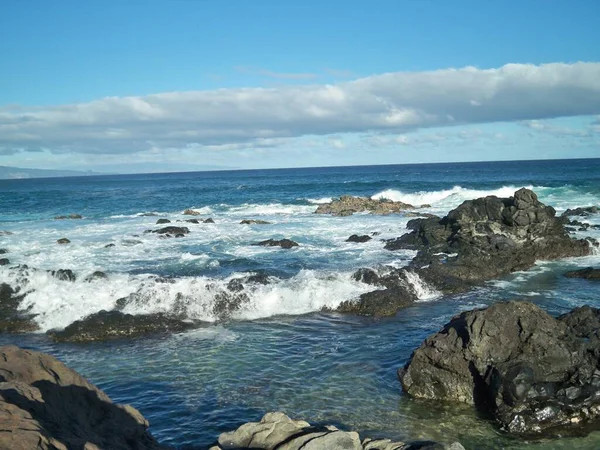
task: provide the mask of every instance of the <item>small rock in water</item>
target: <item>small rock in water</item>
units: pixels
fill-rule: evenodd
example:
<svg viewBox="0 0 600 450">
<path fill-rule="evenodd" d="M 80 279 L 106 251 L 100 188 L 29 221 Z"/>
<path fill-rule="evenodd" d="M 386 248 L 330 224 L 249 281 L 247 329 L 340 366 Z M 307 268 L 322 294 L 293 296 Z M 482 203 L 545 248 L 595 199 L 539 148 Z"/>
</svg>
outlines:
<svg viewBox="0 0 600 450">
<path fill-rule="evenodd" d="M 7 258 L 0 258 L 0 266 L 2 266 L 10 264 L 10 260 Z"/>
<path fill-rule="evenodd" d="M 593 214 L 596 214 L 600 212 L 600 208 L 596 206 L 591 206 L 589 207 L 580 207 L 572 209 L 568 209 L 560 215 L 563 217 L 576 216 L 589 216 Z"/>
<path fill-rule="evenodd" d="M 266 221 L 262 220 L 252 219 L 245 219 L 241 221 L 240 224 L 257 224 L 262 225 L 271 224 L 271 222 Z"/>
<path fill-rule="evenodd" d="M 176 237 L 182 237 L 190 232 L 188 228 L 184 227 L 169 226 L 157 230 L 153 230 L 152 233 L 157 233 L 161 235 L 166 235 L 169 237 L 173 235 Z"/>
<path fill-rule="evenodd" d="M 91 282 L 95 280 L 107 279 L 108 277 L 105 272 L 100 271 L 96 271 L 84 278 L 84 281 L 89 282 Z"/>
<path fill-rule="evenodd" d="M 184 222 L 196 224 L 200 224 L 200 220 L 198 219 L 185 219 Z"/>
<path fill-rule="evenodd" d="M 251 245 L 262 246 L 266 246 L 270 247 L 274 246 L 278 246 L 284 249 L 290 249 L 293 247 L 299 246 L 299 244 L 294 241 L 287 239 L 277 240 L 270 239 L 263 241 Z"/>
<path fill-rule="evenodd" d="M 186 209 L 183 213 L 183 215 L 190 215 L 194 216 L 201 215 L 201 213 L 192 209 Z"/>
<path fill-rule="evenodd" d="M 82 219 L 82 216 L 78 214 L 72 214 L 68 215 L 63 215 L 54 217 L 55 220 L 75 219 Z"/>
<path fill-rule="evenodd" d="M 59 280 L 64 281 L 68 281 L 72 282 L 76 281 L 76 276 L 72 270 L 68 269 L 57 269 L 59 270 L 54 270 L 50 271 L 51 275 L 58 279 Z"/>
<path fill-rule="evenodd" d="M 104 248 L 110 248 L 115 247 L 115 244 L 113 243 L 111 243 L 106 245 L 105 244 Z"/>
<path fill-rule="evenodd" d="M 57 242 L 59 244 L 69 244 L 71 241 L 69 239 L 65 238 L 60 238 L 62 239 L 58 239 Z"/>
<path fill-rule="evenodd" d="M 8 253 L 8 250 L 3 248 L 0 249 L 0 254 L 4 254 Z"/>
<path fill-rule="evenodd" d="M 210 223 L 214 224 L 215 222 L 212 218 L 208 218 L 204 220 L 203 223 Z"/>
<path fill-rule="evenodd" d="M 371 240 L 372 239 L 370 236 L 366 235 L 360 235 L 352 234 L 345 242 L 362 243 L 367 242 Z"/>
<path fill-rule="evenodd" d="M 590 280 L 600 280 L 600 270 L 592 267 L 588 267 L 583 269 L 572 271 L 566 272 L 563 276 L 570 278 L 582 278 Z"/>
<path fill-rule="evenodd" d="M 156 224 L 165 224 L 170 223 L 172 222 L 168 219 L 162 218 L 157 220 Z"/>
<path fill-rule="evenodd" d="M 6 236 L 13 235 L 13 233 L 9 231 L 1 230 L 0 231 L 0 236 Z"/>
</svg>

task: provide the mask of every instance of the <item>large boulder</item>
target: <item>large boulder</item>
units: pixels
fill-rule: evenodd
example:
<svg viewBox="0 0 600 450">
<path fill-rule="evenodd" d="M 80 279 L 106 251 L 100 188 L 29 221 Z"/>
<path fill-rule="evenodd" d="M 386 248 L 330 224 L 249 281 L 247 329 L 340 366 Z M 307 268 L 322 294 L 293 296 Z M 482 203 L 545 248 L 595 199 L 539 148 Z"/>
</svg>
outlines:
<svg viewBox="0 0 600 450">
<path fill-rule="evenodd" d="M 515 433 L 539 433 L 558 428 L 568 428 L 600 419 L 600 342 L 597 325 L 600 314 L 597 309 L 590 308 L 573 311 L 556 319 L 535 305 L 527 302 L 507 302 L 495 304 L 487 308 L 465 312 L 455 317 L 438 333 L 428 338 L 413 354 L 409 362 L 398 373 L 404 391 L 410 396 L 434 400 L 466 402 L 495 417 L 504 430 Z"/>
<path fill-rule="evenodd" d="M 385 199 L 377 200 L 365 197 L 357 197 L 346 195 L 333 200 L 329 203 L 319 205 L 314 213 L 319 214 L 327 214 L 341 216 L 347 216 L 359 212 L 367 212 L 372 214 L 383 215 L 394 213 L 398 213 L 407 210 L 413 209 L 416 207 L 402 202 Z"/>
<path fill-rule="evenodd" d="M 130 338 L 153 333 L 181 332 L 198 327 L 198 323 L 182 320 L 162 313 L 139 315 L 126 314 L 120 311 L 102 311 L 92 314 L 81 320 L 76 321 L 67 326 L 64 330 L 51 330 L 47 332 L 55 341 L 70 342 L 85 342 L 124 338 Z"/>
<path fill-rule="evenodd" d="M 419 250 L 410 266 L 427 282 L 444 292 L 448 293 L 467 290 L 475 284 L 519 270 L 524 270 L 534 265 L 536 260 L 549 260 L 567 257 L 584 256 L 590 254 L 590 242 L 586 240 L 577 240 L 570 238 L 564 226 L 565 220 L 555 217 L 555 210 L 539 201 L 533 191 L 521 188 L 510 199 L 490 196 L 464 202 L 441 219 L 436 218 L 414 219 L 407 224 L 411 232 L 396 239 L 387 242 L 385 248 L 389 250 L 408 249 Z"/>
<path fill-rule="evenodd" d="M 458 442 L 448 446 L 433 442 L 417 442 L 413 443 L 393 442 L 387 439 L 365 439 L 361 441 L 359 433 L 343 431 L 332 425 L 313 425 L 301 420 L 294 420 L 281 412 L 268 413 L 258 422 L 251 422 L 244 424 L 234 431 L 221 434 L 218 439 L 218 445 L 213 446 L 210 450 L 248 449 L 263 450 L 381 450 L 415 450 L 419 449 L 452 450 L 465 450 Z"/>
<path fill-rule="evenodd" d="M 14 346 L 0 347 L 0 450 L 65 450 L 70 449 L 159 450 L 165 448 L 158 444 L 149 433 L 147 420 L 132 406 L 114 404 L 105 393 L 53 357 L 39 352 L 24 350 Z"/>
</svg>

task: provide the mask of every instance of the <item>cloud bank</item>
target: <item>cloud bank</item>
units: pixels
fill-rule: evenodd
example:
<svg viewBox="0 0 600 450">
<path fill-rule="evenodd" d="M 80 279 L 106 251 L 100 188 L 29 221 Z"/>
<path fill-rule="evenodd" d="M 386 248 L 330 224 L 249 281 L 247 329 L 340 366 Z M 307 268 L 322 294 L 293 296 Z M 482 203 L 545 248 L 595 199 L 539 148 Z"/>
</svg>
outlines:
<svg viewBox="0 0 600 450">
<path fill-rule="evenodd" d="M 559 117 L 600 114 L 600 63 L 578 63 L 569 64 L 557 63 L 539 65 L 509 64 L 499 68 L 483 70 L 471 67 L 423 72 L 400 72 L 375 75 L 337 84 L 290 86 L 271 88 L 248 88 L 162 93 L 136 97 L 109 97 L 86 103 L 41 107 L 0 106 L 0 154 L 44 149 L 53 153 L 128 154 L 147 150 L 208 147 L 212 151 L 268 145 L 281 139 L 312 135 L 328 135 L 365 132 L 404 133 L 423 128 L 496 122 L 533 121 Z"/>
</svg>

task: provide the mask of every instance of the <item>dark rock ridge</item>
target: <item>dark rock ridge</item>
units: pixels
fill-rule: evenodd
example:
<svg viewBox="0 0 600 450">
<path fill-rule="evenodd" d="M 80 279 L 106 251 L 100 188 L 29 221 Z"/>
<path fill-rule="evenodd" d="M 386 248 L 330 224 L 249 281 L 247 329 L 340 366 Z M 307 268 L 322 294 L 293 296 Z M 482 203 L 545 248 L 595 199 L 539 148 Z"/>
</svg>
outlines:
<svg viewBox="0 0 600 450">
<path fill-rule="evenodd" d="M 247 224 L 249 225 L 253 224 L 257 224 L 262 225 L 270 224 L 272 223 L 267 221 L 255 219 L 245 219 L 241 221 L 240 224 Z"/>
<path fill-rule="evenodd" d="M 156 233 L 162 236 L 167 237 L 182 237 L 189 233 L 189 228 L 186 227 L 168 226 L 156 230 L 152 230 L 151 233 Z"/>
<path fill-rule="evenodd" d="M 240 426 L 237 430 L 221 434 L 218 439 L 218 445 L 212 446 L 210 450 L 248 449 L 279 450 L 415 450 L 464 450 L 463 446 L 457 442 L 450 445 L 446 445 L 430 441 L 409 443 L 399 442 L 393 442 L 388 439 L 361 439 L 358 433 L 343 431 L 332 425 L 311 425 L 307 422 L 300 420 L 294 420 L 281 412 L 268 413 L 258 422 L 250 422 Z"/>
<path fill-rule="evenodd" d="M 34 316 L 26 311 L 19 310 L 19 306 L 24 297 L 24 295 L 15 290 L 9 285 L 5 283 L 0 283 L 0 333 L 19 333 L 36 331 L 38 327 L 34 320 Z"/>
<path fill-rule="evenodd" d="M 562 213 L 561 217 L 578 216 L 589 216 L 593 214 L 599 214 L 600 210 L 597 206 L 592 206 L 588 207 L 580 207 L 572 209 L 568 209 Z"/>
<path fill-rule="evenodd" d="M 372 214 L 383 215 L 402 212 L 406 210 L 415 209 L 414 206 L 405 203 L 385 199 L 375 200 L 365 197 L 357 197 L 346 195 L 333 200 L 329 203 L 319 205 L 314 213 L 319 214 L 327 214 L 341 216 L 348 216 L 360 212 L 368 212 Z"/>
<path fill-rule="evenodd" d="M 68 215 L 62 215 L 54 217 L 55 220 L 77 219 L 82 219 L 82 216 L 79 214 L 72 214 Z"/>
<path fill-rule="evenodd" d="M 455 317 L 438 333 L 428 338 L 413 354 L 406 366 L 399 370 L 399 377 L 405 392 L 414 397 L 436 400 L 465 402 L 474 405 L 482 411 L 493 416 L 503 429 L 516 434 L 558 433 L 600 419 L 600 310 L 590 307 L 578 308 L 556 319 L 532 303 L 512 301 L 495 304 L 487 308 L 465 312 Z"/>
<path fill-rule="evenodd" d="M 265 246 L 269 247 L 278 246 L 284 249 L 289 249 L 293 247 L 299 246 L 299 244 L 293 240 L 287 239 L 276 240 L 272 239 L 267 239 L 269 240 L 262 241 L 251 245 L 261 246 Z"/>
<path fill-rule="evenodd" d="M 4 230 L 0 230 L 0 236 L 6 236 L 13 235 L 13 233 L 9 231 Z"/>
<path fill-rule="evenodd" d="M 582 278 L 590 280 L 600 280 L 600 270 L 592 267 L 588 267 L 583 269 L 566 272 L 563 276 L 570 278 Z"/>
<path fill-rule="evenodd" d="M 86 342 L 112 339 L 136 337 L 153 333 L 180 332 L 199 327 L 199 323 L 181 320 L 175 317 L 160 313 L 141 315 L 132 315 L 117 311 L 102 311 L 92 314 L 81 320 L 76 321 L 69 325 L 63 330 L 51 330 L 47 332 L 55 341 L 72 342 Z"/>
<path fill-rule="evenodd" d="M 148 421 L 132 406 L 114 404 L 105 393 L 56 359 L 46 354 L 21 349 L 15 346 L 2 346 L 0 350 L 0 449 L 11 450 L 62 450 L 73 449 L 154 450 L 167 449 L 157 443 L 148 431 Z"/>
<path fill-rule="evenodd" d="M 352 234 L 345 242 L 362 243 L 367 242 L 371 240 L 372 239 L 370 236 L 366 235 L 360 235 Z"/>
<path fill-rule="evenodd" d="M 443 218 L 412 219 L 406 226 L 413 231 L 386 243 L 385 248 L 389 250 L 410 249 L 419 251 L 409 266 L 424 280 L 442 292 L 449 293 L 463 291 L 478 283 L 533 266 L 536 260 L 549 260 L 567 257 L 584 256 L 590 254 L 590 242 L 586 240 L 577 240 L 570 238 L 564 226 L 564 219 L 556 218 L 554 209 L 539 202 L 535 193 L 522 187 L 511 198 L 500 198 L 492 196 L 464 202 Z"/>
</svg>

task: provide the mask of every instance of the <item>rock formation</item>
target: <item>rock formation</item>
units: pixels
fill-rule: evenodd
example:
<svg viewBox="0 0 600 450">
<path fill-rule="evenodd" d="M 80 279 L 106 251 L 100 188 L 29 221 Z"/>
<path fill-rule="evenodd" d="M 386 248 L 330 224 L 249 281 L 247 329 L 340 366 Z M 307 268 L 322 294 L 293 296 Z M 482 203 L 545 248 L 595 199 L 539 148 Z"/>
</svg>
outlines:
<svg viewBox="0 0 600 450">
<path fill-rule="evenodd" d="M 368 212 L 372 214 L 385 215 L 393 213 L 397 213 L 415 208 L 414 206 L 404 203 L 385 199 L 375 200 L 364 197 L 356 197 L 345 195 L 328 203 L 319 205 L 314 213 L 321 214 L 327 214 L 339 216 L 348 216 L 358 212 Z"/>
</svg>

